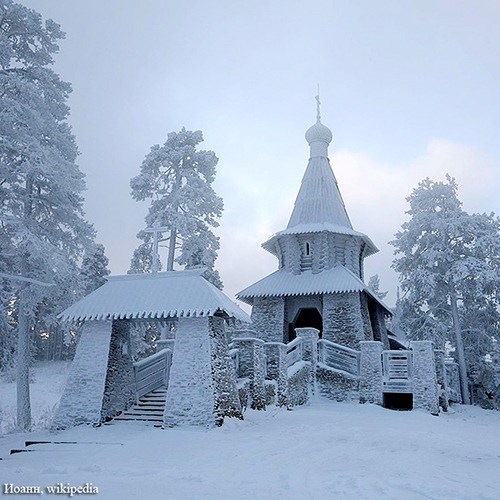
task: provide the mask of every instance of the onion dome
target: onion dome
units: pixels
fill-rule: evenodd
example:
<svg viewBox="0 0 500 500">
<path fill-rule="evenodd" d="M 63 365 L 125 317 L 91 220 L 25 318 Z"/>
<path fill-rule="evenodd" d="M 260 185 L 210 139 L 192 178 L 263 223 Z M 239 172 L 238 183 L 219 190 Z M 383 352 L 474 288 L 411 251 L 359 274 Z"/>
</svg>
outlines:
<svg viewBox="0 0 500 500">
<path fill-rule="evenodd" d="M 314 142 L 320 141 L 325 143 L 328 145 L 330 144 L 333 138 L 332 132 L 329 128 L 324 125 L 318 120 L 317 122 L 306 131 L 305 136 L 307 142 L 310 146 Z"/>
<path fill-rule="evenodd" d="M 328 145 L 332 142 L 333 136 L 331 130 L 321 123 L 320 105 L 319 92 L 316 97 L 317 105 L 317 122 L 306 131 L 305 137 L 310 147 L 310 157 L 328 157 Z"/>
</svg>

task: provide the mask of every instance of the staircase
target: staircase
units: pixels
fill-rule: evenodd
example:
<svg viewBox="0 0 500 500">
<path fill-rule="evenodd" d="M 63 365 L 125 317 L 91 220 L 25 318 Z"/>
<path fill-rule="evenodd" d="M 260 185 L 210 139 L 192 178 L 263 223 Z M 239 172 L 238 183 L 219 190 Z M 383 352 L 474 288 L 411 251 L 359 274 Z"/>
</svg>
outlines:
<svg viewBox="0 0 500 500">
<path fill-rule="evenodd" d="M 139 398 L 139 402 L 113 419 L 112 423 L 123 421 L 138 421 L 153 424 L 156 426 L 160 426 L 163 422 L 163 417 L 166 399 L 166 386 L 162 386 L 147 393 Z"/>
</svg>

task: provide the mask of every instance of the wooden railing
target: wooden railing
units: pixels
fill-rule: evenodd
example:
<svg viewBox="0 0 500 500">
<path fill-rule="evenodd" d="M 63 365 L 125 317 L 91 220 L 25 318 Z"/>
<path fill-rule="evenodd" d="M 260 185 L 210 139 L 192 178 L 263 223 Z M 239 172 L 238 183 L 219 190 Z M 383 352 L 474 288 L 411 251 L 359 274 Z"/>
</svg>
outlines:
<svg viewBox="0 0 500 500">
<path fill-rule="evenodd" d="M 287 344 L 286 361 L 287 367 L 291 366 L 295 363 L 303 359 L 303 349 L 302 338 L 297 337 L 291 342 Z"/>
<path fill-rule="evenodd" d="M 134 373 L 136 389 L 136 398 L 138 399 L 145 394 L 158 388 L 164 385 L 168 385 L 169 375 L 172 357 L 172 352 L 168 349 L 164 349 L 144 359 L 134 363 Z"/>
<path fill-rule="evenodd" d="M 383 388 L 384 392 L 393 393 L 407 393 L 412 392 L 412 386 L 411 382 L 412 374 L 412 352 L 403 350 L 391 350 L 382 352 L 383 370 Z"/>
<path fill-rule="evenodd" d="M 356 376 L 359 376 L 360 351 L 355 350 L 332 342 L 321 338 L 318 342 L 318 361 L 331 368 L 341 370 Z"/>
</svg>

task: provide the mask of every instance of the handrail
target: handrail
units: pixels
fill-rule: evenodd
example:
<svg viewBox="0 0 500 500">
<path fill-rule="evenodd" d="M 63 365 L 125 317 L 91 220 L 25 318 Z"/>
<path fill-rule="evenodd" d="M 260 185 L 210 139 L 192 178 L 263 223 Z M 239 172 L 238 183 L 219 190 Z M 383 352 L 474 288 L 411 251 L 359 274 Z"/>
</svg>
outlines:
<svg viewBox="0 0 500 500">
<path fill-rule="evenodd" d="M 287 352 L 291 351 L 291 350 L 297 346 L 297 345 L 302 344 L 302 338 L 300 337 L 296 337 L 296 338 L 287 344 L 286 343 L 287 348 Z"/>
<path fill-rule="evenodd" d="M 298 361 L 302 361 L 303 357 L 303 343 L 301 337 L 297 337 L 292 341 L 290 343 L 286 344 L 287 348 L 286 355 L 286 362 L 288 368 Z"/>
<path fill-rule="evenodd" d="M 356 355 L 360 353 L 360 351 L 333 342 L 326 339 L 319 339 L 317 344 L 321 344 L 333 347 L 339 350 L 341 350 L 349 353 L 356 354 Z"/>
<path fill-rule="evenodd" d="M 148 357 L 133 364 L 135 384 L 136 388 L 136 398 L 138 402 L 140 397 L 164 385 L 168 385 L 169 376 L 172 357 L 172 351 L 169 349 L 164 349 Z"/>
<path fill-rule="evenodd" d="M 360 370 L 360 351 L 335 343 L 325 339 L 320 339 L 318 342 L 318 358 L 321 363 L 331 368 L 344 371 L 352 375 L 359 376 Z"/>
<path fill-rule="evenodd" d="M 158 359 L 163 358 L 166 354 L 165 349 L 158 352 L 143 359 L 133 363 L 134 367 L 134 368 L 139 369 L 143 368 L 145 366 L 150 364 Z"/>
</svg>

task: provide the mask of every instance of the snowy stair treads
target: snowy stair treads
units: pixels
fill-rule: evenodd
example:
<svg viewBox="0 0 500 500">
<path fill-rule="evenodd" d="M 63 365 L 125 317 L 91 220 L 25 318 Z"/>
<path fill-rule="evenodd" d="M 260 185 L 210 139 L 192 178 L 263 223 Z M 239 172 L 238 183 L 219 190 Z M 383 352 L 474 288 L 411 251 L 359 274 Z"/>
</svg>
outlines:
<svg viewBox="0 0 500 500">
<path fill-rule="evenodd" d="M 164 413 L 166 397 L 166 388 L 159 388 L 141 397 L 138 403 L 114 418 L 110 423 L 130 421 L 136 421 L 150 423 L 162 423 Z"/>
</svg>

